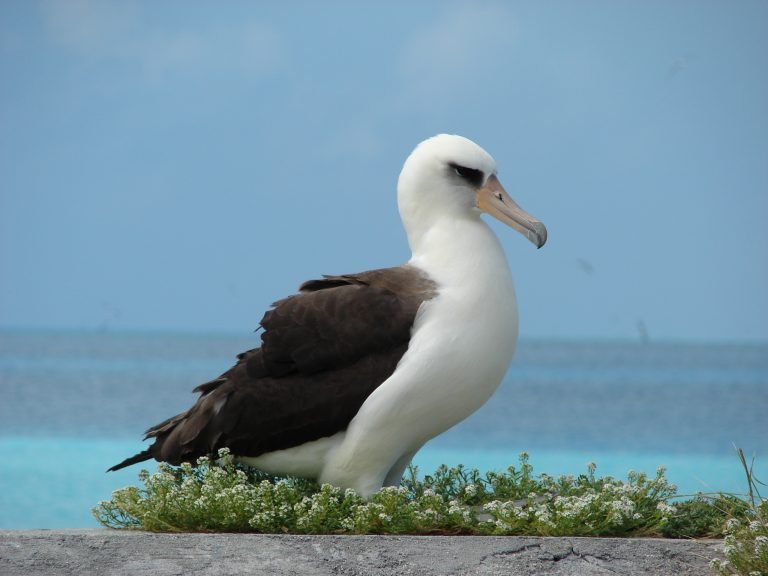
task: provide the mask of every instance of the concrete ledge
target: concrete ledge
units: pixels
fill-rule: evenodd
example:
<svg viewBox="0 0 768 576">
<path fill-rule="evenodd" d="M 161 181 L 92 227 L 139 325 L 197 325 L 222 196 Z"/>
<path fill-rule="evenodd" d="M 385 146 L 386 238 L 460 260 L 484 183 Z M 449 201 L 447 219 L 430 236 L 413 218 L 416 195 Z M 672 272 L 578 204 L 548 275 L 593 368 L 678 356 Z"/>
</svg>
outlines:
<svg viewBox="0 0 768 576">
<path fill-rule="evenodd" d="M 545 575 L 550 574 L 591 575 L 712 575 L 707 565 L 712 558 L 721 557 L 722 541 L 699 541 L 648 539 L 630 539 L 439 536 L 318 536 L 227 534 L 161 534 L 94 529 L 72 530 L 0 531 L 0 576 L 73 575 L 81 576 L 259 575 L 395 575 L 399 576 L 464 575 Z"/>
</svg>

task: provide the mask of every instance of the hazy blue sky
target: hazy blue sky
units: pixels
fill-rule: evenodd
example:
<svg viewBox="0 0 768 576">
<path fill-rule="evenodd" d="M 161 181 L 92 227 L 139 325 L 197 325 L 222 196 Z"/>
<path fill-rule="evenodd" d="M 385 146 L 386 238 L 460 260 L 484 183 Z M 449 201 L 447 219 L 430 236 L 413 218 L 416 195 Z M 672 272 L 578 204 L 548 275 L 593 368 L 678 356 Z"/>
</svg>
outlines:
<svg viewBox="0 0 768 576">
<path fill-rule="evenodd" d="M 0 327 L 209 331 L 247 332 L 254 328 L 267 306 L 308 278 L 398 264 L 410 257 L 395 205 L 395 183 L 403 160 L 418 141 L 439 132 L 460 133 L 477 141 L 496 158 L 506 190 L 549 228 L 549 244 L 539 251 L 513 230 L 495 226 L 507 250 L 517 285 L 523 337 L 638 338 L 641 321 L 652 339 L 768 340 L 768 2 L 596 2 L 200 2 L 0 1 Z"/>
</svg>

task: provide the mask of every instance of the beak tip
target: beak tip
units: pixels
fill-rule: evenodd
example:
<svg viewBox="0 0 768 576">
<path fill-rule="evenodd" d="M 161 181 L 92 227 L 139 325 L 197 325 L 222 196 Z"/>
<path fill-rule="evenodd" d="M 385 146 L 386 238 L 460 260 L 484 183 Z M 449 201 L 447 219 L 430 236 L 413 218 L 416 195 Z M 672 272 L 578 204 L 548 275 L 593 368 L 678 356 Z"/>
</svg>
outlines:
<svg viewBox="0 0 768 576">
<path fill-rule="evenodd" d="M 531 241 L 536 245 L 537 249 L 541 248 L 546 244 L 547 240 L 547 229 L 543 224 L 539 222 L 535 222 L 533 225 L 532 236 Z"/>
</svg>

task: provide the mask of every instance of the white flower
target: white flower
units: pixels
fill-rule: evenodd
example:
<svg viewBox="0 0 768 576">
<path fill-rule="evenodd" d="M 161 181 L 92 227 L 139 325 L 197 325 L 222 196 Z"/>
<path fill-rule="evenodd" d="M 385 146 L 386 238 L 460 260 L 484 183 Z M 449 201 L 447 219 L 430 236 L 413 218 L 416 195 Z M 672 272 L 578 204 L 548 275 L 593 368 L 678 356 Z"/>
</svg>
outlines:
<svg viewBox="0 0 768 576">
<path fill-rule="evenodd" d="M 635 508 L 635 503 L 625 497 L 623 497 L 619 500 L 611 501 L 610 504 L 610 508 L 615 511 L 626 516 L 632 514 Z"/>
<path fill-rule="evenodd" d="M 594 494 L 587 494 L 581 497 L 563 497 L 559 496 L 555 498 L 554 505 L 558 510 L 562 516 L 570 518 L 576 517 L 582 513 L 588 506 L 594 502 L 595 496 Z"/>
<path fill-rule="evenodd" d="M 760 521 L 751 521 L 749 525 L 749 530 L 753 532 L 757 532 L 758 530 L 762 529 L 763 525 Z"/>
<path fill-rule="evenodd" d="M 724 551 L 726 555 L 730 555 L 738 551 L 740 547 L 740 543 L 736 541 L 735 537 L 729 533 L 724 539 Z"/>
<path fill-rule="evenodd" d="M 353 531 L 355 527 L 355 521 L 351 518 L 345 518 L 341 523 L 342 528 L 348 531 Z"/>
<path fill-rule="evenodd" d="M 768 551 L 768 536 L 764 536 L 760 535 L 755 538 L 755 542 L 754 546 L 756 554 L 761 554 L 763 550 Z"/>
<path fill-rule="evenodd" d="M 476 495 L 477 491 L 477 486 L 474 484 L 469 484 L 465 486 L 465 493 L 466 495 L 471 497 Z"/>
<path fill-rule="evenodd" d="M 657 509 L 665 516 L 669 515 L 674 514 L 676 510 L 674 506 L 666 503 L 667 502 L 659 502 L 657 505 Z"/>
<path fill-rule="evenodd" d="M 503 531 L 510 531 L 512 527 L 508 524 L 504 522 L 501 520 L 496 520 L 495 523 L 496 528 Z"/>
<path fill-rule="evenodd" d="M 380 520 L 381 520 L 384 522 L 391 522 L 392 518 L 391 516 L 384 514 L 386 513 L 381 512 L 378 516 Z"/>
<path fill-rule="evenodd" d="M 551 519 L 549 512 L 545 507 L 539 507 L 534 514 L 537 520 L 546 525 L 551 526 L 555 526 Z"/>
</svg>

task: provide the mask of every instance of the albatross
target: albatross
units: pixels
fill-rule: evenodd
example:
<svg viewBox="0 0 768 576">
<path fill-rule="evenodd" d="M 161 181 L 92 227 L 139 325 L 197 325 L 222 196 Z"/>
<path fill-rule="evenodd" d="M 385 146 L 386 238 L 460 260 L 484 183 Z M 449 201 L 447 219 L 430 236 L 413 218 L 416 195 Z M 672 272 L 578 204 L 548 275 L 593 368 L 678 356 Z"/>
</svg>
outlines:
<svg viewBox="0 0 768 576">
<path fill-rule="evenodd" d="M 398 207 L 413 257 L 401 266 L 309 280 L 300 286 L 298 293 L 274 303 L 261 319 L 261 346 L 238 355 L 236 365 L 219 377 L 194 389 L 200 396 L 191 408 L 148 429 L 143 440 L 155 439 L 148 448 L 112 467 L 111 471 L 153 458 L 176 465 L 212 455 L 225 446 L 239 461 L 275 475 L 295 475 L 354 490 L 367 498 L 383 486 L 398 485 L 410 460 L 426 442 L 460 422 L 481 407 L 497 389 L 514 355 L 518 333 L 518 312 L 511 273 L 500 242 L 480 214 L 487 213 L 523 234 L 539 249 L 547 240 L 546 228 L 511 199 L 498 178 L 495 161 L 483 148 L 462 136 L 441 134 L 421 142 L 406 159 L 397 184 Z"/>
</svg>

